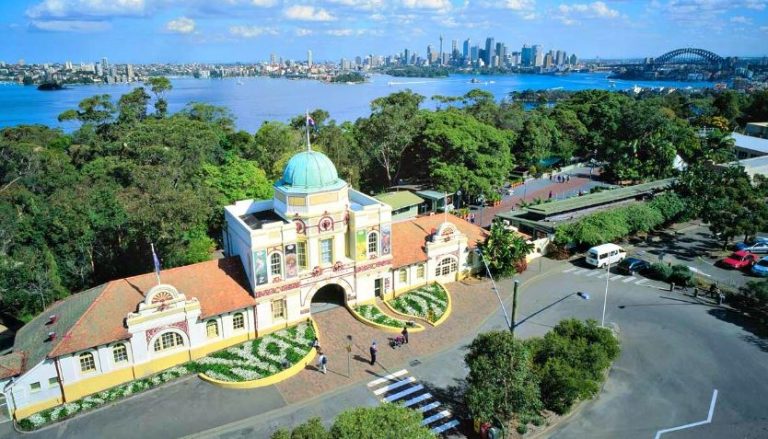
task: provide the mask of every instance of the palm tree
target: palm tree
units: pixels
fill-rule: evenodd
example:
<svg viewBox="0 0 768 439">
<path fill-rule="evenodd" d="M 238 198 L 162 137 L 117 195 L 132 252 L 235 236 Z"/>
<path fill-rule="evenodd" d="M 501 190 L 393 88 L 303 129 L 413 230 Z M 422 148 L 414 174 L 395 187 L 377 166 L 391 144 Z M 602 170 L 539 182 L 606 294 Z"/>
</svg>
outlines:
<svg viewBox="0 0 768 439">
<path fill-rule="evenodd" d="M 490 233 L 484 242 L 478 243 L 480 249 L 491 272 L 496 275 L 505 276 L 510 276 L 525 270 L 527 266 L 526 261 L 526 256 L 533 250 L 534 246 L 521 235 L 511 230 L 506 229 L 504 225 L 499 221 L 494 221 L 491 227 Z"/>
</svg>

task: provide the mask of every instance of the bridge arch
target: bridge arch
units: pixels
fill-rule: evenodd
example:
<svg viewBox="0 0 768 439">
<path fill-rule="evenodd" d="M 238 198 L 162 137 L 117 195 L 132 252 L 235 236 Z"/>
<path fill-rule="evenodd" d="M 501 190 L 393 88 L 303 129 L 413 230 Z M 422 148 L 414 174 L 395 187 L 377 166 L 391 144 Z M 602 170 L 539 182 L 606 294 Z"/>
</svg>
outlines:
<svg viewBox="0 0 768 439">
<path fill-rule="evenodd" d="M 674 63 L 683 64 L 718 64 L 722 63 L 726 60 L 718 55 L 708 50 L 696 48 L 680 48 L 668 52 L 654 59 L 654 64 L 670 64 Z"/>
</svg>

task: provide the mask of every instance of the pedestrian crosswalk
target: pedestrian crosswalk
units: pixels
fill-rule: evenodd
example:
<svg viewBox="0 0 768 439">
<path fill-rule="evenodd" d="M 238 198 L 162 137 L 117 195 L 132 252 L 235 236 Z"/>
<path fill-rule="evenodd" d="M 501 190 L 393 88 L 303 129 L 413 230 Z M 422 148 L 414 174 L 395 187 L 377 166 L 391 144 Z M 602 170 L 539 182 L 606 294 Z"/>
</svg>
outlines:
<svg viewBox="0 0 768 439">
<path fill-rule="evenodd" d="M 638 285 L 642 285 L 649 281 L 649 279 L 635 276 L 631 276 L 612 273 L 607 274 L 604 269 L 590 268 L 581 268 L 574 266 L 562 270 L 562 273 L 568 274 L 576 276 L 597 279 L 605 279 L 607 275 L 611 277 L 608 279 L 612 282 L 619 281 L 626 284 L 631 283 Z"/>
<path fill-rule="evenodd" d="M 369 382 L 367 386 L 383 403 L 399 403 L 406 407 L 413 409 L 422 414 L 423 418 L 421 424 L 428 427 L 435 434 L 440 434 L 448 432 L 459 425 L 459 421 L 453 418 L 452 413 L 442 405 L 440 401 L 435 400 L 432 394 L 425 390 L 424 385 L 420 384 L 414 377 L 409 375 L 408 371 L 404 369 Z"/>
</svg>

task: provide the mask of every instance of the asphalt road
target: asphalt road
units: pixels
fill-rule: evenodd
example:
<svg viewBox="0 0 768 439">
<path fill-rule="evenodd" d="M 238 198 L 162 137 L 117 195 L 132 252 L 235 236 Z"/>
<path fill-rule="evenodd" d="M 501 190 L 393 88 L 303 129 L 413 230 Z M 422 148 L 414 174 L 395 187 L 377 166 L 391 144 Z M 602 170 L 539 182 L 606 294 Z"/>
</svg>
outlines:
<svg viewBox="0 0 768 439">
<path fill-rule="evenodd" d="M 553 438 L 654 438 L 658 431 L 707 419 L 713 389 L 719 391 L 710 423 L 693 428 L 664 434 L 660 439 L 697 438 L 768 438 L 768 339 L 735 313 L 726 309 L 696 302 L 690 297 L 667 291 L 664 285 L 639 278 L 618 277 L 614 274 L 610 280 L 605 323 L 619 330 L 623 353 L 610 371 L 608 381 L 597 399 L 587 402 L 576 415 L 548 434 Z M 374 405 L 378 402 L 362 382 L 298 404 L 286 406 L 280 395 L 266 388 L 249 391 L 228 391 L 207 386 L 193 378 L 135 397 L 116 405 L 25 437 L 90 438 L 104 437 L 117 438 L 166 438 L 183 436 L 229 438 L 266 438 L 279 426 L 290 427 L 318 415 L 328 424 L 341 411 L 354 406 Z M 516 335 L 523 337 L 543 335 L 561 319 L 571 317 L 601 319 L 605 281 L 600 272 L 585 269 L 569 263 L 544 260 L 541 275 L 521 289 Z M 402 366 L 458 417 L 462 417 L 461 392 L 466 372 L 463 361 L 464 347 L 474 336 L 474 332 L 451 349 Z M 503 316 L 499 309 L 479 330 L 507 329 Z M 512 283 L 506 280 L 498 283 L 509 309 Z M 19 438 L 6 424 L 0 424 L 0 438 Z M 535 276 L 540 264 L 534 263 L 524 277 Z M 585 301 L 575 294 L 580 291 L 587 292 L 591 298 Z M 191 417 L 184 413 L 206 411 L 207 415 Z"/>
</svg>

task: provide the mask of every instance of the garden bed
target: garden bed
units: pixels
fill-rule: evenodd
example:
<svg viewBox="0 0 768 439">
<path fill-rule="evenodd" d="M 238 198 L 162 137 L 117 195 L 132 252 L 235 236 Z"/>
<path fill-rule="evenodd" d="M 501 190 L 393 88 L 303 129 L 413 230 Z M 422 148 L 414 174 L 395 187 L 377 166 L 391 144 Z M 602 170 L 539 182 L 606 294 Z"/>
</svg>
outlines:
<svg viewBox="0 0 768 439">
<path fill-rule="evenodd" d="M 361 305 L 355 307 L 354 310 L 357 315 L 363 319 L 381 326 L 394 329 L 400 330 L 409 322 L 391 317 L 385 314 L 375 305 Z"/>
<path fill-rule="evenodd" d="M 450 300 L 447 291 L 438 283 L 423 286 L 408 292 L 388 302 L 395 312 L 420 318 L 432 323 L 438 322 L 444 315 L 449 307 Z"/>
<path fill-rule="evenodd" d="M 253 381 L 274 375 L 301 361 L 312 349 L 312 343 L 315 337 L 315 329 L 311 323 L 301 323 L 254 340 L 216 352 L 194 361 L 165 370 L 153 376 L 132 381 L 71 402 L 41 411 L 18 421 L 18 426 L 23 430 L 34 430 L 52 422 L 56 422 L 158 386 L 162 384 L 191 373 L 202 373 L 218 381 L 235 382 Z"/>
<path fill-rule="evenodd" d="M 186 365 L 190 371 L 203 374 L 218 381 L 233 382 L 241 382 L 257 380 L 271 376 L 298 363 L 312 350 L 312 343 L 315 337 L 315 332 L 312 324 L 302 323 L 293 327 L 287 328 L 237 346 L 231 347 L 191 362 Z"/>
</svg>

